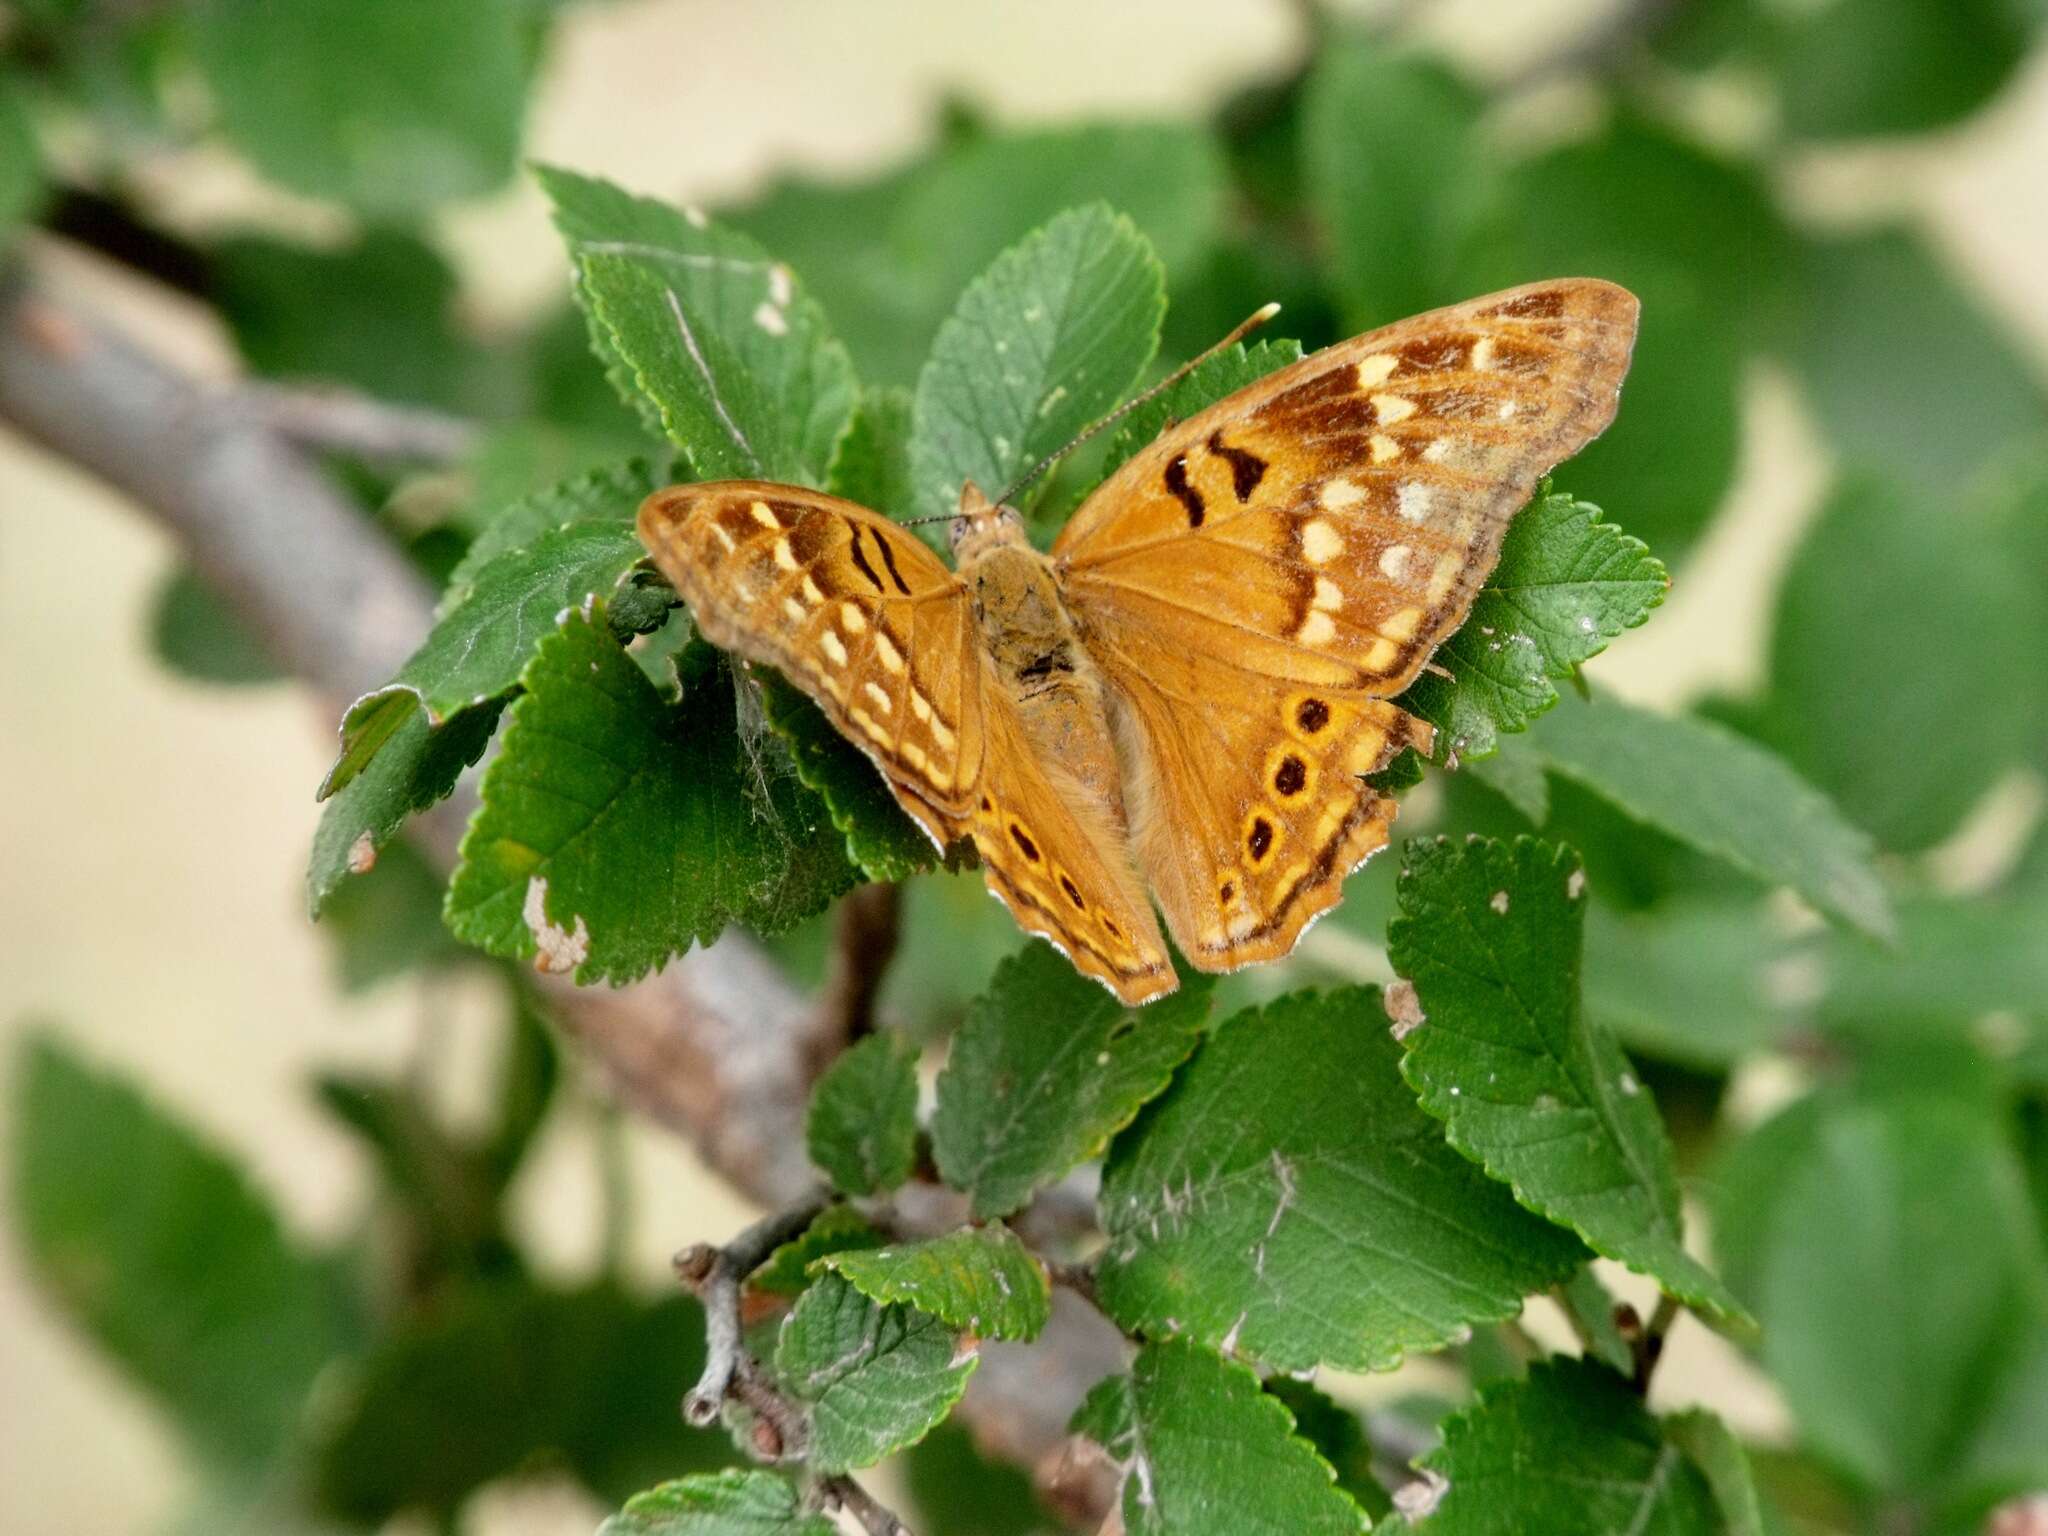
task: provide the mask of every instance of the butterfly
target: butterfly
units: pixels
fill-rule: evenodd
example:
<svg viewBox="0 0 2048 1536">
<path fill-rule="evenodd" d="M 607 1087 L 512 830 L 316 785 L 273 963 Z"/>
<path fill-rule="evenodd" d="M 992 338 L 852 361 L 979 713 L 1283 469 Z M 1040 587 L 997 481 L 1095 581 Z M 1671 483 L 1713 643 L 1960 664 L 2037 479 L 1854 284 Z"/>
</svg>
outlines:
<svg viewBox="0 0 2048 1536">
<path fill-rule="evenodd" d="M 654 493 L 639 510 L 638 533 L 713 645 L 780 670 L 878 767 L 900 806 L 942 847 L 971 838 L 990 888 L 1019 921 L 1133 1006 L 1177 986 L 1148 889 L 1177 945 L 1194 967 L 1219 972 L 1288 955 L 1310 922 L 1338 902 L 1346 875 L 1387 842 L 1396 806 L 1370 783 L 1405 747 L 1429 752 L 1432 728 L 1393 703 L 1462 620 L 1495 563 L 1507 525 L 1545 472 L 1595 438 L 1614 418 L 1637 327 L 1636 298 L 1604 280 L 1535 282 L 1398 322 L 1312 354 L 1173 424 L 1111 474 L 1078 508 L 1045 554 L 1030 546 L 1019 513 L 966 484 L 950 529 L 953 568 L 901 525 L 841 498 L 762 480 L 679 485 Z"/>
</svg>

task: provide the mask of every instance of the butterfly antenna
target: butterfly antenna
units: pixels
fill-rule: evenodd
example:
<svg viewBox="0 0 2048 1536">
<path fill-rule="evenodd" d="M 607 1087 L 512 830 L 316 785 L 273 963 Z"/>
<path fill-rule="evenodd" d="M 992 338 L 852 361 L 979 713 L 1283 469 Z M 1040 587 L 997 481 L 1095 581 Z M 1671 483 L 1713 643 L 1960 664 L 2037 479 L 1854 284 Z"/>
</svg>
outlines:
<svg viewBox="0 0 2048 1536">
<path fill-rule="evenodd" d="M 1129 400 L 1085 429 L 1058 450 L 1046 456 L 995 499 L 998 506 L 1008 504 L 1016 494 L 1057 462 L 1104 430 L 1179 382 L 1212 357 L 1234 345 L 1280 312 L 1280 304 L 1272 301 L 1254 312 L 1220 340 L 1152 386 Z"/>
</svg>

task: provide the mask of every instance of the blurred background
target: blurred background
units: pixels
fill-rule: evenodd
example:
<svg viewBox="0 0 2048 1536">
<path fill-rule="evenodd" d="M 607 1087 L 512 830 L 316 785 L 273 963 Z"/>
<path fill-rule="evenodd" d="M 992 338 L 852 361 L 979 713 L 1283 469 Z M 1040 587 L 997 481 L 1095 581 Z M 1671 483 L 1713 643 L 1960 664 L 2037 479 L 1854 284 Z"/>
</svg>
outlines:
<svg viewBox="0 0 2048 1536">
<path fill-rule="evenodd" d="M 2048 753 L 2048 413 L 2048 56 L 2029 0 L 1540 0 L 1321 5 L 1264 0 L 1034 0 L 1028 4 L 496 0 L 284 5 L 18 0 L 0 4 L 0 249 L 41 295 L 119 331 L 210 388 L 253 376 L 338 384 L 482 425 L 432 474 L 337 458 L 332 474 L 429 574 L 445 574 L 479 515 L 534 487 L 648 447 L 588 359 L 560 244 L 521 160 L 549 161 L 730 217 L 790 263 L 823 303 L 867 379 L 907 384 L 957 290 L 1000 248 L 1060 206 L 1104 196 L 1138 218 L 1169 270 L 1168 353 L 1186 357 L 1268 297 L 1288 306 L 1275 329 L 1312 345 L 1499 285 L 1573 270 L 1621 279 L 1645 297 L 1646 329 L 1618 428 L 1560 477 L 1672 565 L 1667 605 L 1596 664 L 1598 680 L 1638 703 L 1702 709 L 1774 745 L 1878 840 L 1911 920 L 1903 953 L 1843 958 L 1782 902 L 1714 875 L 1560 782 L 1551 830 L 1582 845 L 1612 921 L 1607 1009 L 1648 1064 L 1696 1180 L 1742 1131 L 1827 1070 L 1815 1033 L 1988 1060 L 2015 1179 L 2048 1201 L 2040 1093 L 2048 1078 L 2048 867 L 2039 836 Z M 529 1276 L 621 1360 L 680 1359 L 640 1390 L 669 1414 L 692 1325 L 655 1307 L 673 1248 L 738 1226 L 748 1208 L 673 1135 L 620 1114 L 571 1051 L 559 1057 L 503 972 L 449 955 L 424 863 L 315 929 L 301 892 L 338 702 L 284 678 L 189 569 L 162 522 L 0 417 L 0 1054 L 14 1215 L 0 1234 L 0 1530 L 25 1533 L 233 1525 L 259 1504 L 243 1425 L 181 1410 L 176 1325 L 131 1306 L 107 1256 L 65 1243 L 69 1191 L 28 1186 L 119 1127 L 152 1200 L 227 1200 L 224 1250 L 273 1210 L 304 1251 L 350 1256 L 272 1279 L 288 1290 L 403 1267 L 425 1293 L 498 1268 Z M 584 1531 L 632 1481 L 687 1468 L 659 1423 L 647 1456 L 477 1459 L 422 1495 L 387 1446 L 333 1454 L 326 1519 L 476 1531 Z M 1016 937 L 967 885 L 931 879 L 910 893 L 907 949 L 886 1002 L 906 1028 L 938 1034 Z M 1783 1448 L 1815 1439 L 1764 1372 L 1694 1328 L 1664 1379 Z M 1386 881 L 1370 873 L 1290 974 L 1379 975 Z M 1834 1454 L 1808 1512 L 1814 1529 L 1855 1529 L 1869 1488 L 1913 1473 Z M 1430 785 L 1414 824 L 1493 830 L 1522 824 L 1484 789 Z M 378 1379 L 436 1420 L 506 1411 L 495 1387 L 426 1396 L 417 1350 Z M 290 1401 L 328 1427 L 353 1411 L 316 1338 Z M 80 1138 L 76 1149 L 21 1127 L 30 1083 Z M 440 1177 L 490 1208 L 463 1221 L 418 1191 Z M 797 975 L 816 974 L 821 928 L 776 941 Z M 596 1273 L 635 1299 L 592 1303 Z"/>
</svg>

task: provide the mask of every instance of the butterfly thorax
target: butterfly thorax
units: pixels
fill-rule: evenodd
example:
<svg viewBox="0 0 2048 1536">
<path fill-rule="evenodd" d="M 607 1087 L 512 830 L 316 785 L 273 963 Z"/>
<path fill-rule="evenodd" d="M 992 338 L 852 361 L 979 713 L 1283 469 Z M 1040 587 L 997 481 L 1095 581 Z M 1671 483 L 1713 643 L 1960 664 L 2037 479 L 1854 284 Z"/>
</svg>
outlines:
<svg viewBox="0 0 2048 1536">
<path fill-rule="evenodd" d="M 976 622 L 998 680 L 1017 705 L 1026 732 L 1044 759 L 1063 768 L 1094 793 L 1119 828 L 1124 823 L 1119 771 L 1101 676 L 1079 639 L 1074 621 L 1061 597 L 1051 561 L 1029 544 L 1020 519 L 1012 509 L 992 507 L 971 488 L 952 530 L 959 575 L 971 591 Z M 970 495 L 979 505 L 968 512 Z"/>
</svg>

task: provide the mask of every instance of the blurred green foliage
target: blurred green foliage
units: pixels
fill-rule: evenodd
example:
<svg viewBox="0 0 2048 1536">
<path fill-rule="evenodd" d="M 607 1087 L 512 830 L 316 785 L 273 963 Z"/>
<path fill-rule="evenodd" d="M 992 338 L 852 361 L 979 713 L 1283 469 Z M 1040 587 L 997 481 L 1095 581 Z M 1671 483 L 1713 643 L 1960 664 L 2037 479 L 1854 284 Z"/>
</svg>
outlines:
<svg viewBox="0 0 2048 1536">
<path fill-rule="evenodd" d="M 1410 802 L 1407 830 L 1542 835 L 1580 850 L 1586 874 L 1578 1056 L 1626 1049 L 1665 1113 L 1634 1121 L 1667 1239 L 1680 1220 L 1664 1158 L 1711 1213 L 1718 1270 L 1761 1328 L 1745 1337 L 1793 1412 L 1794 1442 L 1755 1461 L 1766 1530 L 1967 1532 L 2000 1500 L 2048 1484 L 2048 833 L 2036 808 L 2048 754 L 2048 405 L 2043 366 L 1918 222 L 1819 223 L 1788 191 L 1800 156 L 1959 126 L 1995 104 L 2036 43 L 2043 8 L 2026 0 L 1700 0 L 1649 8 L 1586 65 L 1585 112 L 1533 117 L 1525 94 L 1387 36 L 1329 26 L 1297 68 L 1245 87 L 1202 119 L 1012 130 L 955 104 L 921 156 L 854 183 L 783 177 L 710 223 L 565 172 L 547 173 L 589 318 L 564 306 L 510 333 L 477 330 L 434 218 L 511 181 L 529 89 L 557 8 L 540 0 L 205 0 L 177 8 L 17 0 L 0 20 L 0 248 L 34 222 L 135 254 L 140 229 L 220 314 L 251 372 L 463 413 L 483 429 L 453 493 L 338 458 L 332 471 L 448 590 L 441 644 L 358 713 L 309 876 L 347 987 L 482 960 L 448 941 L 438 877 L 392 835 L 451 788 L 517 700 L 452 910 L 485 949 L 526 952 L 527 825 L 493 834 L 533 764 L 598 742 L 701 754 L 699 781 L 639 780 L 606 859 L 549 863 L 553 913 L 604 912 L 592 974 L 629 975 L 736 919 L 815 980 L 828 899 L 856 879 L 930 865 L 806 705 L 774 696 L 741 775 L 732 683 L 633 568 L 632 505 L 667 474 L 768 473 L 829 485 L 895 514 L 941 508 L 962 465 L 1000 481 L 1120 395 L 1276 297 L 1305 347 L 1503 284 L 1579 272 L 1621 280 L 1644 299 L 1644 326 L 1618 426 L 1563 471 L 1555 504 L 1596 506 L 1608 556 L 1678 573 L 1728 510 L 1767 372 L 1790 386 L 1830 454 L 1832 486 L 1777 585 L 1766 669 L 1750 693 L 1661 720 L 1607 699 L 1479 715 L 1503 746 Z M 326 1075 L 316 1099 L 354 1141 L 372 1193 L 344 1237 L 312 1244 L 197 1130 L 44 1034 L 20 1058 L 13 1166 L 14 1228 L 50 1301 L 152 1398 L 204 1471 L 200 1520 L 314 1530 L 420 1512 L 451 1526 L 485 1483 L 545 1466 L 608 1500 L 731 1459 L 726 1437 L 684 1429 L 673 1400 L 702 1357 L 695 1303 L 638 1296 L 617 1274 L 542 1279 L 504 1207 L 537 1134 L 574 1108 L 534 1000 L 508 979 L 491 1119 L 460 1132 L 407 1080 Z M 1588 1463 L 1639 1516 L 1656 1470 L 1661 1530 L 1750 1529 L 1742 1456 L 1712 1420 L 1657 1419 L 1588 1367 L 1526 1364 L 1486 1330 L 1458 1356 L 1482 1398 L 1417 1420 L 1454 1486 L 1507 1465 Z M 845 1176 L 861 1189 L 915 1173 L 908 1046 L 959 1026 L 998 1063 L 1030 1058 L 1017 1037 L 1080 1004 L 1013 983 L 1056 961 L 1024 941 L 970 872 L 909 879 L 903 945 L 885 985 L 887 1093 L 840 1072 L 834 1144 L 858 1145 L 864 1109 L 887 1102 L 888 1159 Z M 1201 1487 L 1218 1424 L 1270 1458 L 1302 1520 L 1339 1526 L 1405 1474 L 1337 1403 L 1254 1383 L 1191 1344 L 1154 1345 L 1091 1398 L 1090 1432 L 1113 1448 L 1157 1425 L 1162 1469 Z M 850 1464 L 912 1440 L 972 1369 L 912 1311 L 811 1284 L 806 1261 L 877 1234 L 839 1208 L 755 1290 L 812 1298 L 787 1368 L 817 1402 L 887 1393 L 895 1417 L 842 1415 L 833 1451 Z M 1189 1106 L 1235 1059 L 1187 1026 L 1161 1047 L 1106 1013 L 1073 1032 L 1108 1055 L 1150 1050 L 1138 1088 L 1099 1104 L 1052 1065 L 1059 1107 L 995 1208 L 1118 1136 L 1112 1182 L 1209 1142 L 1241 1094 L 1191 1128 Z M 252 230 L 164 232 L 128 172 L 153 152 L 218 139 L 278 187 L 334 205 L 350 233 L 320 245 Z M 1329 1356 L 1285 1306 L 1240 1303 L 1212 1255 L 1146 1278 L 1161 1240 L 1125 1212 L 1119 1315 L 1138 1329 L 1199 1303 L 1198 1336 L 1279 1330 L 1289 1362 Z M 948 1425 L 903 1458 L 923 1530 L 1051 1529 L 1059 1523 Z M 1346 904 L 1291 962 L 1222 981 L 1217 1019 L 1305 980 L 1382 980 L 1394 858 L 1356 875 Z M 152 633 L 167 665 L 209 686 L 255 686 L 276 675 L 202 585 L 182 575 L 161 594 Z M 1033 294 L 1098 294 L 1111 317 L 1039 312 L 1050 373 L 1086 366 L 1101 396 L 1035 421 L 1040 379 L 1007 383 L 960 325 L 1025 326 Z M 758 1472 L 635 1500 L 616 1530 L 700 1531 L 706 1509 L 815 1528 L 777 1479 Z M 622 867 L 689 825 L 727 828 L 747 867 L 654 912 Z M 1353 1014 L 1291 1004 L 1333 1042 L 1299 1060 L 1233 1063 L 1275 1085 L 1243 1127 L 1282 1150 Z M 606 245 L 631 237 L 695 273 L 710 355 L 652 344 L 658 287 Z M 1722 1114 L 1728 1085 L 1762 1059 L 1794 1068 L 1795 1097 L 1758 1126 Z M 1266 342 L 1182 385 L 1173 413 L 1278 365 L 1286 342 Z M 1043 493 L 1054 517 L 1138 440 L 1129 433 L 1067 464 Z M 1685 103 L 1707 90 L 1738 92 L 1757 126 L 1708 139 Z M 987 1129 L 940 1079 L 939 1167 Z M 1532 1479 L 1518 1530 L 1577 1530 L 1575 1510 Z M 839 1350 L 887 1336 L 905 1347 L 889 1379 L 861 1378 Z M 590 715 L 589 667 L 640 701 L 623 722 Z M 698 373 L 732 382 L 743 444 L 702 403 Z M 756 813 L 761 799 L 806 825 L 800 862 Z M 554 622 L 586 588 L 610 595 L 610 621 Z M 803 346 L 768 346 L 747 328 L 764 301 Z M 1126 1506 L 1135 1529 L 1208 1530 L 1161 1507 Z M 1569 954 L 1577 933 L 1538 925 L 1522 956 Z M 1330 1235 L 1304 1274 L 1367 1261 Z M 1962 880 L 1945 849 L 2006 840 Z M 1600 641 L 1648 612 L 1646 592 L 1617 603 Z M 1545 675 L 1571 679 L 1592 646 L 1546 656 Z M 1455 1497 L 1434 1524 L 1488 1529 Z M 1506 1196 L 1458 1162 L 1472 1201 Z"/>
</svg>

